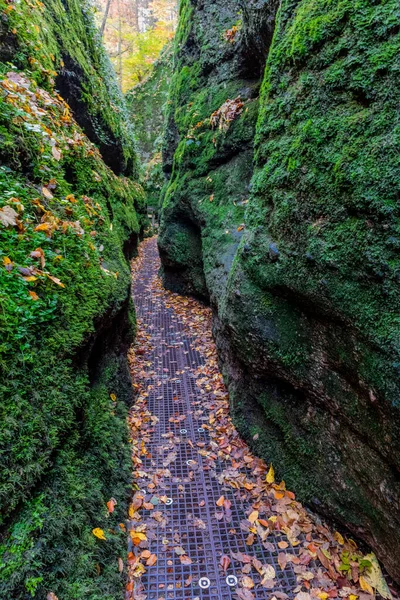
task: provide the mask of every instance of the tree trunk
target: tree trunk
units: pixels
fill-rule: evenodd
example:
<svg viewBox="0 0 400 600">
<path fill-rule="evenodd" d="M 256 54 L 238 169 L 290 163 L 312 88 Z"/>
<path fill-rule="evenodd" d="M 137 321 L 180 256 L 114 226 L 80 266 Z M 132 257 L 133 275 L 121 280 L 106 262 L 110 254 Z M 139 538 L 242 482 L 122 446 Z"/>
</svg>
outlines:
<svg viewBox="0 0 400 600">
<path fill-rule="evenodd" d="M 136 33 L 140 32 L 139 31 L 139 0 L 132 0 L 133 16 L 133 26 Z"/>
<path fill-rule="evenodd" d="M 104 32 L 107 21 L 108 15 L 112 0 L 107 0 L 107 2 L 103 19 L 100 30 L 102 37 L 104 34 Z"/>
</svg>

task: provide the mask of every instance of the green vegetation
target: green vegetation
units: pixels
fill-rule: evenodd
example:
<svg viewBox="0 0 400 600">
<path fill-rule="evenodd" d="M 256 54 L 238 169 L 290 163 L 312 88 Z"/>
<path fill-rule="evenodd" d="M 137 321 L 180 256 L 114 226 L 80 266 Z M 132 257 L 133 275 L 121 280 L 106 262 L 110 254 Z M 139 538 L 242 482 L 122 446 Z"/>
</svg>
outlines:
<svg viewBox="0 0 400 600">
<path fill-rule="evenodd" d="M 16 600 L 32 597 L 44 600 L 51 591 L 63 599 L 114 600 L 121 597 L 125 575 L 119 571 L 118 558 L 124 558 L 126 542 L 119 523 L 124 521 L 128 493 L 130 460 L 125 419 L 131 392 L 125 356 L 134 333 L 134 315 L 130 295 L 130 271 L 128 262 L 145 225 L 145 205 L 142 187 L 117 173 L 133 173 L 136 162 L 125 107 L 85 3 L 50 1 L 45 5 L 35 0 L 15 4 L 1 0 L 0 129 L 1 148 L 0 187 L 0 364 L 1 380 L 0 453 L 1 459 L 0 492 L 3 535 L 0 550 L 0 597 Z M 56 90 L 68 96 L 71 80 L 81 96 L 73 112 Z M 118 502 L 116 511 L 109 517 L 106 504 L 113 496 Z M 107 541 L 98 540 L 91 531 L 97 527 L 104 529 Z M 85 135 L 85 128 L 104 154 Z M 113 161 L 106 153 L 116 147 Z"/>
<path fill-rule="evenodd" d="M 135 86 L 141 83 L 152 73 L 153 65 L 158 59 L 163 49 L 173 38 L 176 26 L 177 9 L 178 1 L 174 0 L 114 0 L 99 0 L 97 4 L 100 8 L 96 18 L 100 26 L 104 26 L 103 39 L 117 73 L 121 89 L 126 92 Z"/>
<path fill-rule="evenodd" d="M 147 204 L 158 212 L 162 196 L 162 191 L 166 181 L 162 167 L 162 142 L 164 131 L 171 76 L 172 46 L 170 42 L 163 50 L 158 60 L 154 63 L 152 72 L 142 83 L 135 86 L 126 96 L 127 105 L 134 128 L 137 141 L 138 152 L 141 158 L 143 173 L 143 184 L 146 194 Z"/>
</svg>

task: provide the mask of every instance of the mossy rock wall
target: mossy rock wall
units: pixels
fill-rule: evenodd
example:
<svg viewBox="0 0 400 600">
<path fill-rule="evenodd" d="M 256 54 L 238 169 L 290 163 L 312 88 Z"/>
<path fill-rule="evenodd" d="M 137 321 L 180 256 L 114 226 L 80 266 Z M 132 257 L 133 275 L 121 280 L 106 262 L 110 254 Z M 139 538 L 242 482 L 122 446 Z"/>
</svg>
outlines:
<svg viewBox="0 0 400 600">
<path fill-rule="evenodd" d="M 400 65 L 399 7 L 397 2 L 284 0 L 275 19 L 273 40 L 268 53 L 259 104 L 255 95 L 237 119 L 216 134 L 195 125 L 228 99 L 239 95 L 237 64 L 249 71 L 246 48 L 252 48 L 254 58 L 270 43 L 276 5 L 267 1 L 244 3 L 238 38 L 227 50 L 221 41 L 225 3 L 216 9 L 221 20 L 209 18 L 216 2 L 183 3 L 175 59 L 169 126 L 164 155 L 165 172 L 172 174 L 164 201 L 160 245 L 166 285 L 210 299 L 214 310 L 214 331 L 224 372 L 230 390 L 233 416 L 239 428 L 305 502 L 341 522 L 373 547 L 391 574 L 399 581 L 400 530 L 399 397 L 399 190 L 400 174 L 398 120 Z M 226 179 L 222 177 L 227 149 L 232 147 L 232 137 L 236 151 Z M 238 193 L 243 194 L 245 205 L 240 213 Z M 246 175 L 237 167 L 247 158 Z M 232 7 L 231 24 L 236 17 L 239 6 Z M 252 103 L 255 115 L 249 120 Z M 255 129 L 255 153 L 252 147 Z"/>
<path fill-rule="evenodd" d="M 132 395 L 126 356 L 135 331 L 135 317 L 130 294 L 130 260 L 145 224 L 145 201 L 142 187 L 121 173 L 134 174 L 137 162 L 132 146 L 126 109 L 92 21 L 89 3 L 50 0 L 44 4 L 35 0 L 12 2 L 0 0 L 0 331 L 0 453 L 2 466 L 0 476 L 1 528 L 0 555 L 0 597 L 18 600 L 33 598 L 44 600 L 51 591 L 61 599 L 115 600 L 123 595 L 124 578 L 117 561 L 126 553 L 126 534 L 120 526 L 124 521 L 130 481 L 130 463 L 126 414 Z M 113 496 L 117 501 L 116 510 L 109 516 L 106 503 Z M 97 539 L 91 531 L 97 527 L 104 530 L 106 541 Z M 74 82 L 75 106 L 66 78 Z"/>
</svg>

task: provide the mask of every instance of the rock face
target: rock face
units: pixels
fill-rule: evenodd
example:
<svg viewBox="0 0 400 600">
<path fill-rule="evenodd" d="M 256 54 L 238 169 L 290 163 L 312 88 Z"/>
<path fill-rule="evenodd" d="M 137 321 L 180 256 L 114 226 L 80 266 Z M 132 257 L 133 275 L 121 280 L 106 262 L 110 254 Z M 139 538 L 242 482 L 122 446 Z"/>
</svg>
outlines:
<svg viewBox="0 0 400 600">
<path fill-rule="evenodd" d="M 241 2 L 183 2 L 175 54 L 175 67 L 163 168 L 171 176 L 164 201 L 160 242 L 164 281 L 167 287 L 209 299 L 214 309 L 214 330 L 224 373 L 229 386 L 234 418 L 238 427 L 252 442 L 258 452 L 275 464 L 280 474 L 311 506 L 345 524 L 355 535 L 369 542 L 393 577 L 400 581 L 399 557 L 400 553 L 399 374 L 399 207 L 400 177 L 398 122 L 400 63 L 399 7 L 397 2 L 312 2 L 308 0 L 283 0 L 277 14 L 277 3 L 262 0 L 243 3 L 242 17 L 238 20 Z M 266 66 L 259 100 L 260 67 Z"/>
<path fill-rule="evenodd" d="M 122 597 L 124 581 L 116 560 L 125 553 L 125 534 L 118 526 L 124 520 L 130 474 L 130 457 L 125 417 L 132 394 L 126 355 L 134 334 L 135 320 L 131 299 L 129 261 L 145 223 L 144 192 L 136 182 L 119 174 L 136 172 L 136 160 L 126 109 L 92 21 L 89 5 L 78 0 L 17 2 L 0 0 L 0 308 L 0 457 L 1 540 L 0 545 L 0 598 L 22 599 L 29 597 L 45 600 L 51 593 L 66 600 L 80 598 L 110 600 Z M 118 502 L 116 509 L 109 517 L 106 504 L 113 496 Z M 104 528 L 107 542 L 96 539 L 91 530 Z"/>
</svg>

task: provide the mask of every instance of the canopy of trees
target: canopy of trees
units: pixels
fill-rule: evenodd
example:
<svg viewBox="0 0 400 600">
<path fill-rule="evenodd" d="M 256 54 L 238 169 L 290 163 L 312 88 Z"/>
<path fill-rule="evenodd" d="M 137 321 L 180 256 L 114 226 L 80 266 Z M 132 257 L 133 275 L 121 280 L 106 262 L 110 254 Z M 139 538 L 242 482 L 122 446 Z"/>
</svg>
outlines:
<svg viewBox="0 0 400 600">
<path fill-rule="evenodd" d="M 142 81 L 151 70 L 152 65 L 159 55 L 166 42 L 173 37 L 176 25 L 177 15 L 177 0 L 97 0 L 96 3 L 98 24 L 101 29 L 106 47 L 117 72 L 121 88 L 126 91 Z"/>
</svg>

